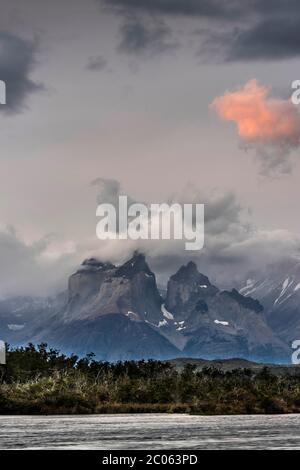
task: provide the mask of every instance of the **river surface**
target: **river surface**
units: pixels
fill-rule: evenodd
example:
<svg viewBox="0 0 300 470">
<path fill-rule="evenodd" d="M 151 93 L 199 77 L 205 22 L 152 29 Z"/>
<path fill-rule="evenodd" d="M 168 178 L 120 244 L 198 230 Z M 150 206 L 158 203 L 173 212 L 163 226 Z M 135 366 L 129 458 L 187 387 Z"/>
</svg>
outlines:
<svg viewBox="0 0 300 470">
<path fill-rule="evenodd" d="M 176 450 L 217 449 L 300 449 L 300 415 L 254 416 L 224 416 L 210 417 L 181 415 L 147 414 L 129 415 L 57 416 L 0 416 L 0 449 L 91 449 L 114 450 L 120 449 L 133 450 L 153 450 L 172 449 Z"/>
</svg>

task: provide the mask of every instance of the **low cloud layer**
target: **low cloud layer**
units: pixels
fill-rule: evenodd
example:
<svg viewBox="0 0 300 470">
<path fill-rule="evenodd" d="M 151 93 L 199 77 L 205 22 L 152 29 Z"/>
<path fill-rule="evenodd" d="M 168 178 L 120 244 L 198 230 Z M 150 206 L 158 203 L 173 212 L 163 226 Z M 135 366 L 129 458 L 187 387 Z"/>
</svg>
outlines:
<svg viewBox="0 0 300 470">
<path fill-rule="evenodd" d="M 1 260 L 0 281 L 0 298 L 8 296 L 21 295 L 33 295 L 40 297 L 53 293 L 62 288 L 66 285 L 66 277 L 74 265 L 76 257 L 65 249 L 58 257 L 52 248 L 55 248 L 55 237 L 49 236 L 43 238 L 31 244 L 26 243 L 13 227 L 9 227 L 0 231 L 0 256 Z"/>
<path fill-rule="evenodd" d="M 211 106 L 222 120 L 234 122 L 237 126 L 238 134 L 242 142 L 246 148 L 255 149 L 261 160 L 263 173 L 277 172 L 287 172 L 290 168 L 290 161 L 289 156 L 291 151 L 299 147 L 300 143 L 300 115 L 297 109 L 290 101 L 277 98 L 273 98 L 269 96 L 270 90 L 266 87 L 260 84 L 255 80 L 251 80 L 242 87 L 233 91 L 226 92 L 223 96 L 215 98 Z"/>
<path fill-rule="evenodd" d="M 190 184 L 167 201 L 151 201 L 156 202 L 205 203 L 205 245 L 203 250 L 195 252 L 185 251 L 183 240 L 111 240 L 99 241 L 94 233 L 88 238 L 72 240 L 60 240 L 53 235 L 30 244 L 24 242 L 21 235 L 11 228 L 0 231 L 0 255 L 1 259 L 0 288 L 0 296 L 22 295 L 26 294 L 41 296 L 66 289 L 68 277 L 85 258 L 96 257 L 104 261 L 110 261 L 117 264 L 126 261 L 136 249 L 145 253 L 151 267 L 157 275 L 159 284 L 165 284 L 169 277 L 184 263 L 193 260 L 198 264 L 200 270 L 210 277 L 212 281 L 224 287 L 230 287 L 240 282 L 250 273 L 260 273 L 269 264 L 293 256 L 300 256 L 300 243 L 297 237 L 285 230 L 260 230 L 253 224 L 247 209 L 240 204 L 236 195 L 229 191 L 203 191 Z M 97 193 L 97 203 L 111 203 L 117 207 L 119 195 L 125 194 L 119 181 L 99 178 L 92 183 Z M 128 195 L 129 204 L 137 202 Z"/>
<path fill-rule="evenodd" d="M 12 113 L 20 111 L 24 106 L 29 95 L 34 92 L 41 90 L 42 86 L 31 79 L 31 73 L 34 69 L 37 46 L 35 42 L 26 40 L 4 31 L 0 31 L 0 77 L 6 84 L 6 105 L 1 107 L 1 111 Z"/>
<path fill-rule="evenodd" d="M 254 225 L 249 215 L 248 209 L 242 206 L 233 192 L 216 190 L 206 191 L 199 190 L 196 186 L 190 185 L 165 202 L 172 203 L 205 203 L 205 245 L 203 250 L 196 252 L 186 251 L 181 240 L 146 241 L 118 240 L 96 241 L 90 251 L 90 255 L 106 261 L 117 263 L 123 262 L 131 256 L 136 249 L 145 253 L 152 269 L 158 274 L 159 283 L 165 284 L 169 275 L 174 273 L 183 263 L 193 260 L 198 264 L 200 270 L 210 276 L 213 281 L 225 287 L 231 287 L 234 283 L 238 284 L 249 272 L 260 272 L 272 263 L 290 257 L 299 256 L 300 250 L 300 241 L 291 233 L 285 230 L 261 230 Z M 118 196 L 125 193 L 118 181 L 99 178 L 95 183 L 98 190 L 98 203 L 109 202 L 117 207 L 118 201 Z M 137 201 L 129 197 L 129 204 Z"/>
</svg>

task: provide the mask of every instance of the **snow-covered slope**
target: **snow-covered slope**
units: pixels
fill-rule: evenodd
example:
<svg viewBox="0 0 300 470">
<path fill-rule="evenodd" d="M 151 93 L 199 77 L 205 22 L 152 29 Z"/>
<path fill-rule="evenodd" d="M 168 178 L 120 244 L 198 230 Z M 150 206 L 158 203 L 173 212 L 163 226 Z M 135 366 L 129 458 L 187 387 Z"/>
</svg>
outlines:
<svg viewBox="0 0 300 470">
<path fill-rule="evenodd" d="M 254 280 L 254 276 L 246 281 L 244 285 L 240 288 L 239 292 L 246 296 L 250 295 L 260 301 L 264 307 L 264 314 L 266 321 L 276 334 L 285 341 L 288 345 L 295 340 L 300 338 L 300 262 L 296 259 L 289 259 L 268 267 L 262 277 L 258 276 Z"/>
</svg>

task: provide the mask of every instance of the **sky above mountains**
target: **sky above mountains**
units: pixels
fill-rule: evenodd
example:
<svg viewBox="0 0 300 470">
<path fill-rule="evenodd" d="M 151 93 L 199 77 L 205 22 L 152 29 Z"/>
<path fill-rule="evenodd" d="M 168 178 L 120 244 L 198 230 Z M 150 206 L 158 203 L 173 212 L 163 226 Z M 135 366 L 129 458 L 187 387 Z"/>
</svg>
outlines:
<svg viewBox="0 0 300 470">
<path fill-rule="evenodd" d="M 203 252 L 193 256 L 175 242 L 142 244 L 137 247 L 147 252 L 150 263 L 164 275 L 192 256 L 198 260 L 200 269 L 222 281 L 291 254 L 298 257 L 300 224 L 297 209 L 299 197 L 299 178 L 300 108 L 291 103 L 292 81 L 299 79 L 300 41 L 299 33 L 300 5 L 296 0 L 278 1 L 248 0 L 244 2 L 213 0 L 54 0 L 48 3 L 36 0 L 0 0 L 0 79 L 7 81 L 7 105 L 0 110 L 1 130 L 1 172 L 0 293 L 42 293 L 65 286 L 65 278 L 83 258 L 93 256 L 121 263 L 135 247 L 136 243 L 101 243 L 95 236 L 97 200 L 115 199 L 121 193 L 129 195 L 134 201 L 165 202 L 172 200 L 206 203 L 206 246 Z"/>
</svg>

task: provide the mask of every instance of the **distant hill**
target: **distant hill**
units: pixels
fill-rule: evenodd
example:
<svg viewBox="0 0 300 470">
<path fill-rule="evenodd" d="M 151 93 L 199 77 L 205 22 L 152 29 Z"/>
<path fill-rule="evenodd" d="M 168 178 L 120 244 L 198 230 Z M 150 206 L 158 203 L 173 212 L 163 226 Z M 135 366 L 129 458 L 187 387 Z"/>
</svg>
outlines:
<svg viewBox="0 0 300 470">
<path fill-rule="evenodd" d="M 287 365 L 267 364 L 259 363 L 237 358 L 221 360 L 218 359 L 214 360 L 209 360 L 193 358 L 176 358 L 168 361 L 175 368 L 179 371 L 183 370 L 186 365 L 189 364 L 196 366 L 196 370 L 201 370 L 208 367 L 211 368 L 215 368 L 224 372 L 231 371 L 239 369 L 249 369 L 254 372 L 258 372 L 262 370 L 267 367 L 271 373 L 277 376 L 289 375 L 290 376 L 300 376 L 300 365 Z"/>
</svg>

